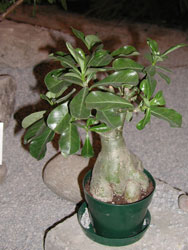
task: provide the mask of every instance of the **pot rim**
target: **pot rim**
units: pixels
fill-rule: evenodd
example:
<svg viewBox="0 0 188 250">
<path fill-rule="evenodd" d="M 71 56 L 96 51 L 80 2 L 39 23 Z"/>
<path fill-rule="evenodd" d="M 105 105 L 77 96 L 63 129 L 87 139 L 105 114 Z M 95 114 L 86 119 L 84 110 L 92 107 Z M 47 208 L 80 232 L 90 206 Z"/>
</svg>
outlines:
<svg viewBox="0 0 188 250">
<path fill-rule="evenodd" d="M 142 199 L 135 202 L 124 204 L 114 204 L 102 201 L 95 198 L 89 193 L 86 191 L 85 186 L 85 181 L 89 174 L 91 175 L 93 169 L 90 169 L 85 175 L 83 180 L 82 183 L 83 189 L 85 193 L 93 199 L 100 204 L 100 203 L 102 204 L 106 204 L 106 206 L 112 206 L 121 207 L 125 206 L 129 207 L 134 206 L 138 204 L 140 204 L 144 202 L 146 201 L 144 200 L 151 198 L 149 197 L 153 196 L 153 194 L 156 188 L 156 184 L 155 180 L 151 174 L 148 170 L 144 169 L 144 174 L 145 172 L 148 177 L 151 182 L 152 180 L 153 186 L 153 191 L 147 196 Z"/>
</svg>

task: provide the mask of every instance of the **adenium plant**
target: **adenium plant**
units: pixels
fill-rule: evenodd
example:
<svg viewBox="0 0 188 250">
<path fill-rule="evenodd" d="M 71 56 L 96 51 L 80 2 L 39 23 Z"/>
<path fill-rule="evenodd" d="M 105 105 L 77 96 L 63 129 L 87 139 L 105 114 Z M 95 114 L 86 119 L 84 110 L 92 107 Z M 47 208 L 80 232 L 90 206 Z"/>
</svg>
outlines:
<svg viewBox="0 0 188 250">
<path fill-rule="evenodd" d="M 161 90 L 156 93 L 157 82 L 155 78 L 157 74 L 168 84 L 170 84 L 169 69 L 158 64 L 166 59 L 168 54 L 181 47 L 185 46 L 185 44 L 180 44 L 170 48 L 162 53 L 159 50 L 157 42 L 151 39 L 146 40 L 149 47 L 149 53 L 145 56 L 148 60 L 148 65 L 144 66 L 132 59 L 135 55 L 139 55 L 136 49 L 130 45 L 121 47 L 111 52 L 105 49 L 101 41 L 97 35 L 85 35 L 82 32 L 72 28 L 74 35 L 83 42 L 86 48 L 85 52 L 80 48 L 75 48 L 67 41 L 66 46 L 68 52 L 57 52 L 49 56 L 60 63 L 61 67 L 50 72 L 46 76 L 44 80 L 48 90 L 46 94 L 40 97 L 49 103 L 49 110 L 44 110 L 30 114 L 22 121 L 22 126 L 27 129 L 24 138 L 24 143 L 29 145 L 29 150 L 32 156 L 39 160 L 45 156 L 47 143 L 53 140 L 55 134 L 59 134 L 59 147 L 63 156 L 74 154 L 81 150 L 81 155 L 85 157 L 92 157 L 94 153 L 90 139 L 89 133 L 93 132 L 98 133 L 101 137 L 102 148 L 93 170 L 90 186 L 90 191 L 94 197 L 105 202 L 112 201 L 114 195 L 123 195 L 128 202 L 134 202 L 140 199 L 141 193 L 146 191 L 149 185 L 149 180 L 143 170 L 141 161 L 127 149 L 122 133 L 124 124 L 132 121 L 135 113 L 143 113 L 143 117 L 136 126 L 137 129 L 141 130 L 149 123 L 152 116 L 162 119 L 168 122 L 171 127 L 181 127 L 182 117 L 179 113 L 172 109 L 167 108 L 164 96 Z M 78 131 L 78 127 L 84 129 L 86 133 L 85 140 L 81 149 L 81 139 Z M 103 73 L 103 79 L 101 79 L 100 73 Z"/>
</svg>

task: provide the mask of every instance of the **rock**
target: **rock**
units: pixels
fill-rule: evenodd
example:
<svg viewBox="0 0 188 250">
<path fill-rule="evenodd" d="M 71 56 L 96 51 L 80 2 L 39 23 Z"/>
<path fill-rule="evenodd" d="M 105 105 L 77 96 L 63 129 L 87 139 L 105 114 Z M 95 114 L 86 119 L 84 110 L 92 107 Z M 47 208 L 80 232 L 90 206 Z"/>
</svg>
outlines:
<svg viewBox="0 0 188 250">
<path fill-rule="evenodd" d="M 48 187 L 50 189 L 55 193 L 62 198 L 69 200 L 75 203 L 79 203 L 82 199 L 81 190 L 82 181 L 82 177 L 85 173 L 84 169 L 88 166 L 88 159 L 86 159 L 80 156 L 76 155 L 72 155 L 67 158 L 65 158 L 60 154 L 59 154 L 48 163 L 47 164 L 44 169 L 43 174 L 43 178 L 44 182 Z"/>
<path fill-rule="evenodd" d="M 178 200 L 179 208 L 186 212 L 188 212 L 188 195 L 183 194 L 179 196 Z"/>
<path fill-rule="evenodd" d="M 34 65 L 38 63 L 47 58 L 49 53 L 48 49 L 44 49 L 47 45 L 51 46 L 53 44 L 53 40 L 50 36 L 49 32 L 45 29 L 26 24 L 20 24 L 5 20 L 0 23 L 0 32 L 1 36 L 0 43 L 0 63 L 6 64 L 10 67 L 15 68 L 23 68 Z"/>
<path fill-rule="evenodd" d="M 11 116 L 14 111 L 15 95 L 16 90 L 16 86 L 14 82 L 12 77 L 8 75 L 0 75 L 0 121 L 3 122 L 4 122 L 5 127 L 7 127 Z"/>
<path fill-rule="evenodd" d="M 4 164 L 0 165 L 0 184 L 3 182 L 6 176 L 7 170 L 6 165 L 3 163 Z"/>
</svg>

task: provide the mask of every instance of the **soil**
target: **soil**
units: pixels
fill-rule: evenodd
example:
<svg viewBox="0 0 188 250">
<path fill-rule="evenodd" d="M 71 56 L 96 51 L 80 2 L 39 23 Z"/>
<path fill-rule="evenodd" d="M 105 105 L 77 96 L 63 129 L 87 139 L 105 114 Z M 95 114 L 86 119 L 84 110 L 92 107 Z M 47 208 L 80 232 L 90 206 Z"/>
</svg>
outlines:
<svg viewBox="0 0 188 250">
<path fill-rule="evenodd" d="M 110 204 L 122 205 L 126 204 L 130 204 L 124 197 L 123 195 L 119 196 L 121 195 L 114 195 L 113 198 L 112 202 L 107 202 Z M 140 198 L 138 201 L 139 201 L 145 198 L 151 194 L 154 189 L 153 183 L 150 180 L 149 185 L 149 186 L 146 192 L 142 191 Z M 91 192 L 90 191 L 90 180 L 86 183 L 85 187 L 86 191 L 92 196 Z"/>
</svg>

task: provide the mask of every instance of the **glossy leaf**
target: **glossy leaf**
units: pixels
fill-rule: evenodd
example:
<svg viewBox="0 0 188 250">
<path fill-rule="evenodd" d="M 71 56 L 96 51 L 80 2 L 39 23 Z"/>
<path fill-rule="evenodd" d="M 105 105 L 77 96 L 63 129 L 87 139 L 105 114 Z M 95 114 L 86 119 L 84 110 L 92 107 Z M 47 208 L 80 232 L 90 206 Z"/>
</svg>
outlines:
<svg viewBox="0 0 188 250">
<path fill-rule="evenodd" d="M 132 46 L 126 46 L 122 47 L 116 50 L 111 53 L 112 56 L 116 56 L 123 55 L 128 56 L 139 55 L 139 54 L 136 49 Z"/>
<path fill-rule="evenodd" d="M 120 113 L 117 113 L 117 111 L 113 109 L 105 111 L 97 111 L 97 115 L 96 116 L 97 120 L 98 120 L 105 123 L 109 128 L 115 128 L 121 126 L 122 126 L 122 117 Z"/>
<path fill-rule="evenodd" d="M 56 69 L 58 70 L 54 70 L 50 72 L 46 75 L 44 80 L 46 85 L 46 86 L 50 92 L 55 93 L 59 93 L 62 89 L 63 88 L 67 89 L 65 88 L 69 85 L 71 84 L 63 81 L 65 80 L 62 79 L 63 70 L 61 69 Z"/>
<path fill-rule="evenodd" d="M 85 44 L 85 37 L 84 33 L 72 27 L 72 29 L 71 27 L 72 31 L 77 38 L 81 39 L 84 44 Z"/>
<path fill-rule="evenodd" d="M 157 72 L 160 76 L 161 78 L 165 80 L 167 84 L 170 84 L 171 80 L 167 75 L 161 72 L 157 71 Z"/>
<path fill-rule="evenodd" d="M 88 49 L 90 50 L 96 43 L 100 43 L 101 41 L 98 36 L 94 35 L 88 35 L 85 37 L 85 41 Z"/>
<path fill-rule="evenodd" d="M 57 133 L 61 134 L 65 130 L 66 130 L 71 118 L 70 114 L 69 113 L 67 103 L 64 103 L 58 106 L 52 111 L 51 112 L 48 117 L 47 122 L 48 127 Z"/>
<path fill-rule="evenodd" d="M 67 73 L 63 75 L 62 79 L 64 84 L 70 85 L 75 84 L 81 86 L 82 86 L 82 81 L 78 78 L 73 76 L 68 73 Z"/>
<path fill-rule="evenodd" d="M 29 149 L 31 155 L 38 160 L 41 160 L 45 155 L 47 148 L 46 144 L 52 140 L 54 136 L 55 133 L 49 128 L 47 126 L 43 129 L 42 133 L 33 139 L 32 140 L 30 144 Z"/>
<path fill-rule="evenodd" d="M 110 128 L 105 124 L 103 122 L 102 124 L 96 125 L 90 128 L 89 130 L 93 132 L 100 133 L 108 132 L 108 131 L 112 129 Z"/>
<path fill-rule="evenodd" d="M 54 105 L 55 104 L 53 99 L 48 98 L 46 95 L 42 94 L 40 94 L 40 98 L 48 102 L 50 105 Z"/>
<path fill-rule="evenodd" d="M 144 67 L 140 64 L 129 58 L 118 58 L 113 62 L 112 66 L 113 66 L 115 70 L 130 69 L 141 71 L 142 71 Z"/>
<path fill-rule="evenodd" d="M 58 58 L 62 66 L 66 68 L 70 68 L 75 69 L 73 70 L 79 74 L 79 71 L 76 67 L 76 62 L 71 55 L 67 55 L 63 57 L 57 57 L 57 60 Z"/>
<path fill-rule="evenodd" d="M 93 148 L 91 144 L 90 139 L 88 134 L 86 134 L 85 142 L 84 143 L 81 153 L 82 156 L 86 158 L 89 158 L 94 156 L 94 153 Z"/>
<path fill-rule="evenodd" d="M 151 98 L 151 87 L 149 82 L 148 79 L 145 79 L 141 81 L 140 86 L 141 91 L 143 92 L 145 96 L 149 99 Z"/>
<path fill-rule="evenodd" d="M 138 84 L 138 80 L 139 80 L 137 72 L 133 70 L 127 69 L 125 70 L 123 70 L 116 72 L 113 73 L 102 80 L 93 85 L 92 88 L 99 86 L 106 86 L 110 85 L 116 87 L 118 87 L 122 85 L 123 84 L 129 84 L 134 85 L 134 86 Z"/>
<path fill-rule="evenodd" d="M 82 57 L 84 56 L 80 55 L 80 53 L 81 49 L 80 48 L 78 52 L 78 50 L 73 48 L 71 44 L 67 42 L 66 45 L 69 51 L 73 57 L 79 65 L 81 69 L 82 73 L 84 71 L 86 62 L 85 63 L 85 58 Z"/>
<path fill-rule="evenodd" d="M 95 67 L 99 67 L 106 66 L 110 64 L 113 58 L 106 50 L 97 50 L 92 56 L 89 62 L 88 61 L 88 66 Z"/>
<path fill-rule="evenodd" d="M 68 101 L 70 97 L 76 90 L 74 87 L 68 94 L 56 100 L 55 103 L 58 104 L 62 102 Z"/>
<path fill-rule="evenodd" d="M 76 153 L 80 148 L 80 139 L 78 131 L 76 125 L 70 122 L 67 128 L 61 135 L 59 142 L 60 149 L 62 154 L 65 155 L 70 155 Z"/>
<path fill-rule="evenodd" d="M 162 54 L 162 56 L 165 56 L 170 53 L 176 50 L 177 49 L 187 46 L 188 46 L 188 44 L 179 44 L 171 47 Z"/>
<path fill-rule="evenodd" d="M 166 105 L 164 104 L 166 103 L 165 100 L 163 96 L 163 92 L 161 91 L 160 90 L 150 102 L 151 107 L 152 106 L 157 106 L 155 105 L 160 106 Z"/>
<path fill-rule="evenodd" d="M 93 125 L 97 124 L 99 122 L 93 117 L 91 117 L 87 119 L 86 126 L 88 128 Z"/>
<path fill-rule="evenodd" d="M 180 114 L 174 110 L 173 109 L 169 109 L 164 107 L 161 107 L 151 106 L 151 114 L 156 117 L 160 119 L 162 119 L 168 122 L 169 122 L 170 126 L 173 127 L 181 127 L 182 122 L 182 118 L 181 114 Z"/>
<path fill-rule="evenodd" d="M 45 111 L 37 111 L 39 112 L 35 112 L 24 118 L 22 122 L 22 126 L 23 128 L 27 128 L 34 123 L 44 117 L 42 116 L 47 112 Z"/>
<path fill-rule="evenodd" d="M 159 54 L 159 50 L 158 45 L 156 41 L 149 38 L 147 40 L 147 44 L 148 44 L 153 54 Z"/>
<path fill-rule="evenodd" d="M 133 107 L 132 104 L 123 98 L 120 97 L 114 94 L 108 92 L 94 91 L 87 96 L 86 101 L 86 105 L 88 108 L 95 109 L 102 111 L 108 110 L 114 108 L 119 108 L 117 109 L 124 108 L 131 108 Z"/>
<path fill-rule="evenodd" d="M 90 115 L 90 111 L 91 110 L 87 109 L 85 102 L 86 96 L 87 96 L 89 91 L 87 87 L 85 87 L 80 90 L 80 91 L 72 100 L 70 104 L 70 111 L 72 116 L 79 119 L 87 119 Z"/>
<path fill-rule="evenodd" d="M 45 129 L 46 125 L 44 119 L 41 119 L 39 120 L 30 126 L 27 130 L 24 136 L 24 144 L 27 144 L 28 143 L 37 136 Z"/>
<path fill-rule="evenodd" d="M 149 123 L 151 116 L 151 112 L 149 107 L 146 111 L 145 116 L 140 122 L 139 120 L 139 122 L 136 126 L 137 129 L 140 130 L 144 129 L 144 127 L 145 127 L 147 123 Z"/>
<path fill-rule="evenodd" d="M 147 77 L 148 82 L 150 86 L 151 87 L 149 87 L 151 92 L 150 93 L 150 98 L 152 96 L 155 90 L 157 85 L 157 81 L 152 77 L 149 75 Z"/>
</svg>

